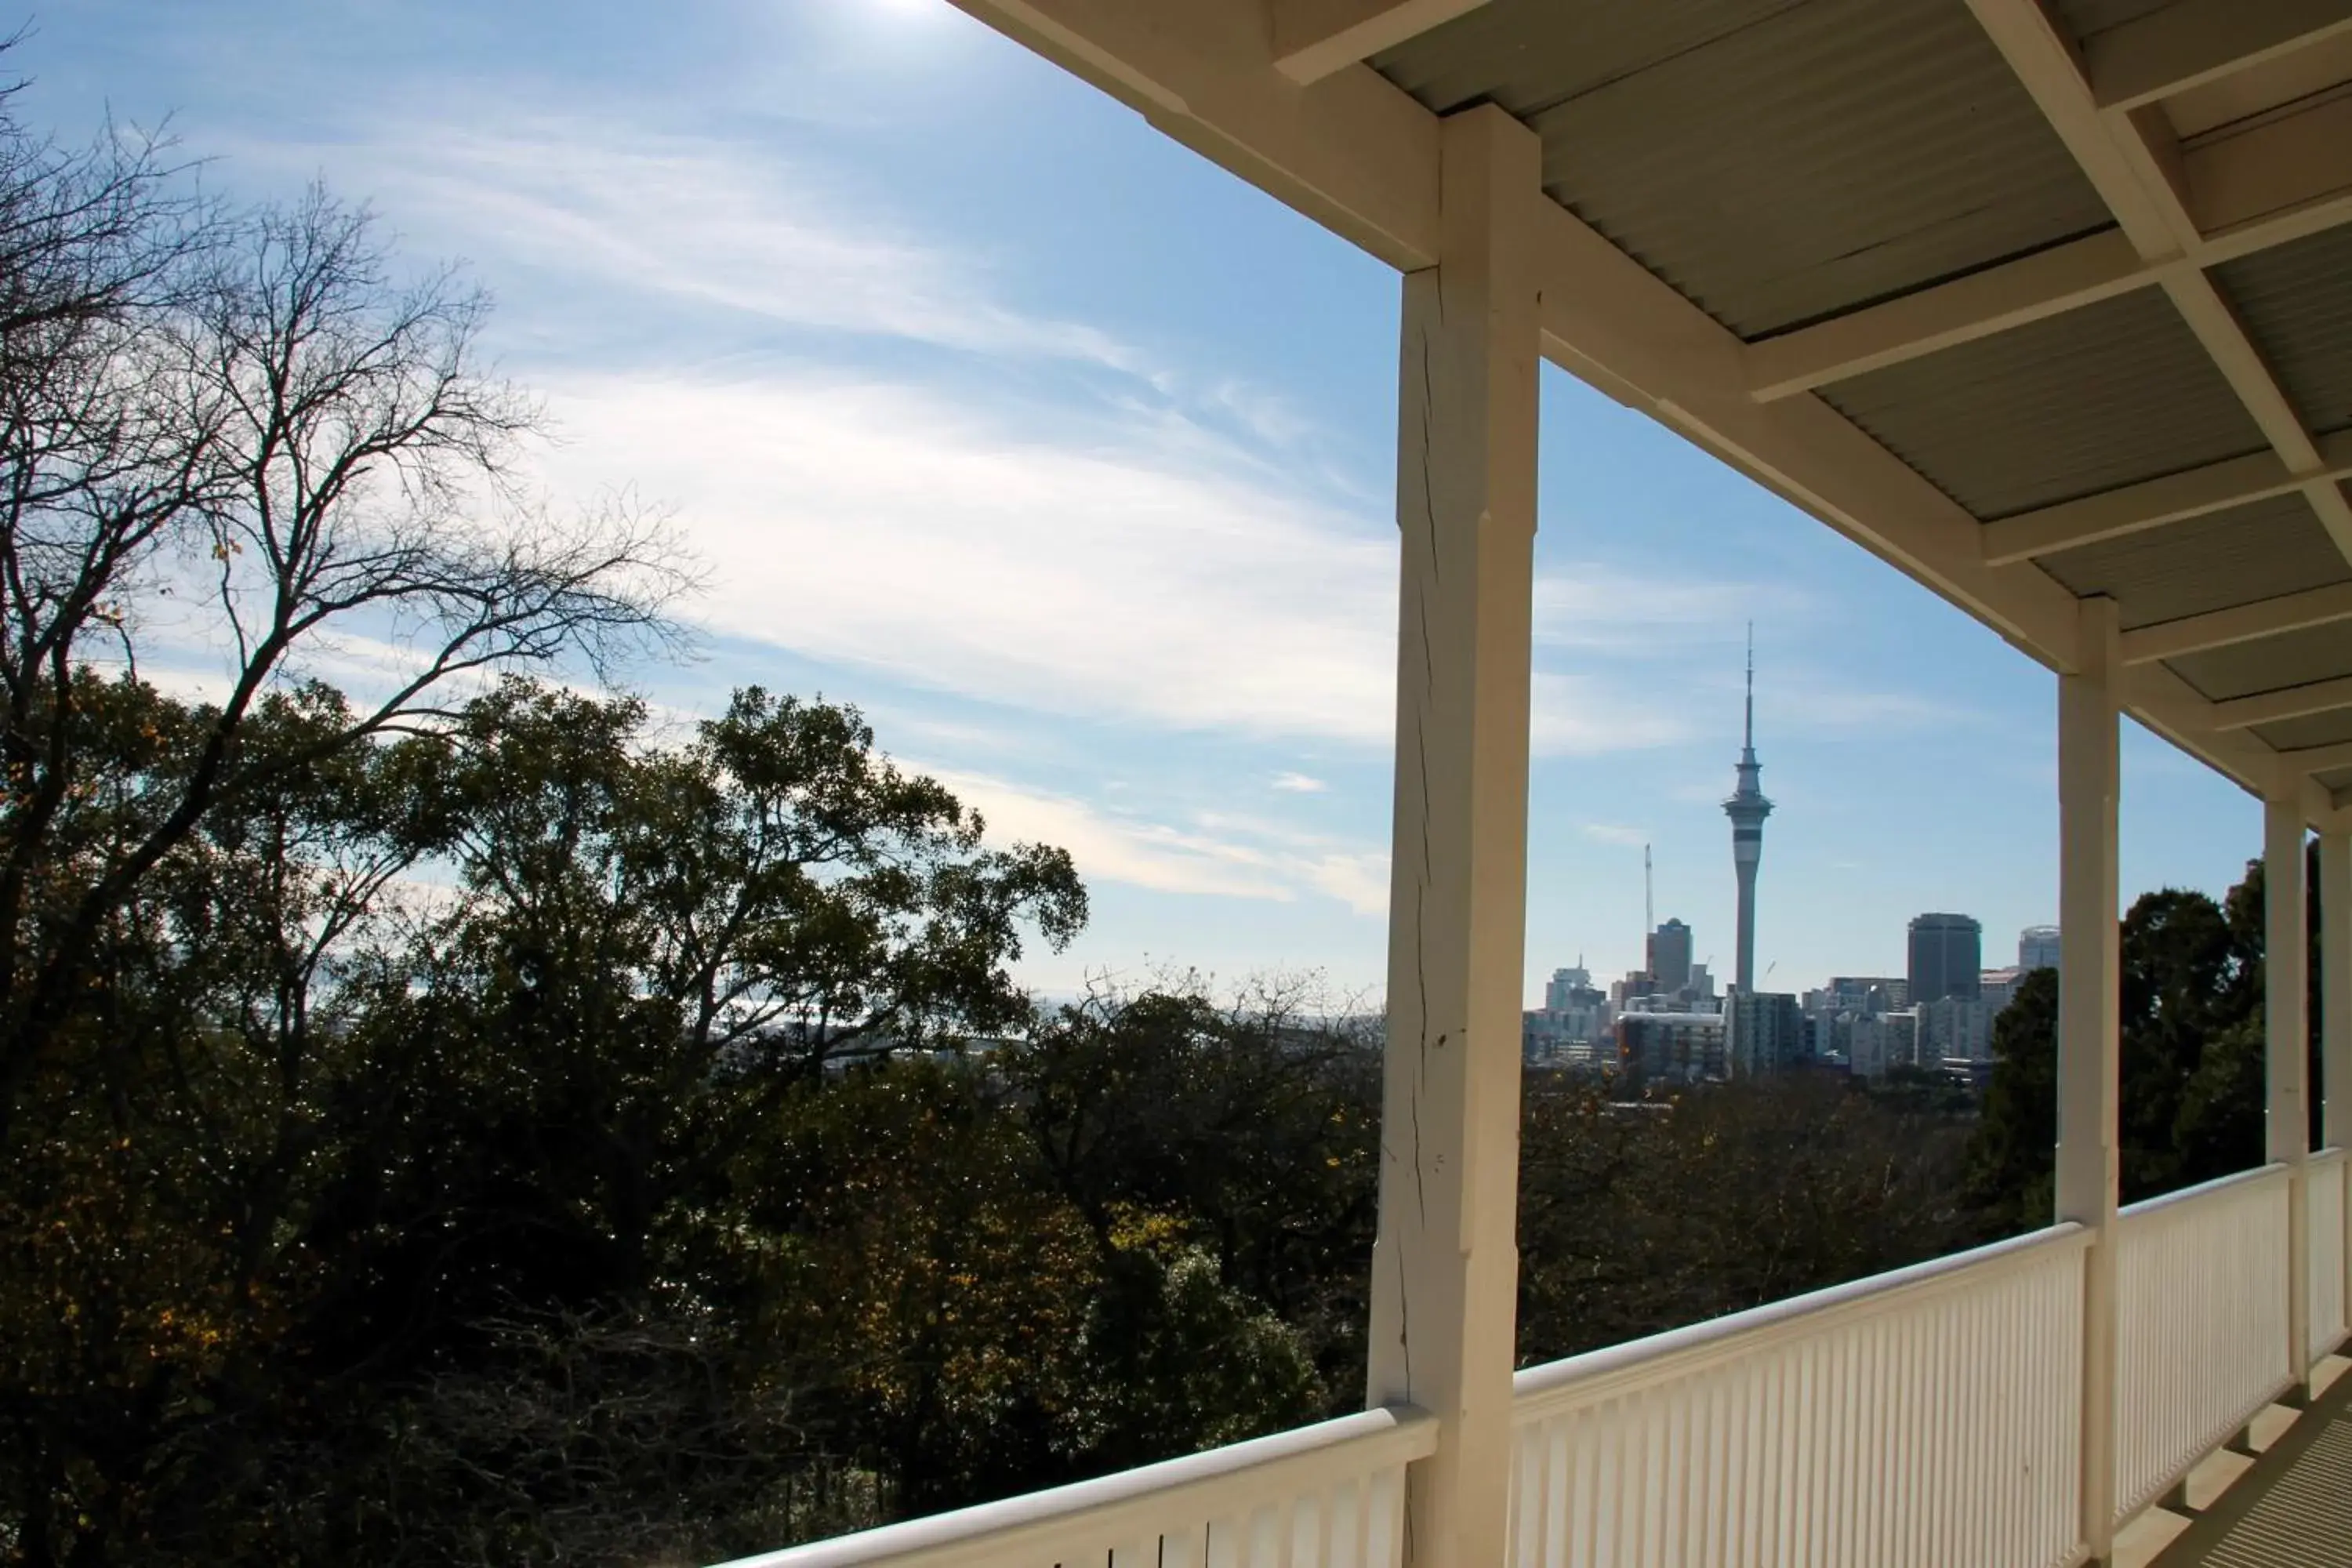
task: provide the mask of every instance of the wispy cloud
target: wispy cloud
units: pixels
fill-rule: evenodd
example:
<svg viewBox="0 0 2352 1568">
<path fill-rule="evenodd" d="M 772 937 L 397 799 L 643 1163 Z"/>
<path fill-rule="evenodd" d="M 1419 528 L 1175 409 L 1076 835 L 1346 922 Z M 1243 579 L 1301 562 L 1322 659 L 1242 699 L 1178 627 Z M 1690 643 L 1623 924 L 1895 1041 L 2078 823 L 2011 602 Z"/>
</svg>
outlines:
<svg viewBox="0 0 2352 1568">
<path fill-rule="evenodd" d="M 1309 892 L 1336 900 L 1360 915 L 1384 913 L 1388 894 L 1385 854 L 1266 825 L 1206 816 L 1187 828 L 1112 810 L 1071 795 L 1041 791 L 1002 778 L 949 769 L 926 769 L 986 817 L 992 837 L 1051 843 L 1068 849 L 1082 876 L 1162 891 L 1291 902 Z"/>
<path fill-rule="evenodd" d="M 1301 773 L 1286 771 L 1276 774 L 1272 782 L 1272 787 L 1281 792 L 1306 794 L 1324 793 L 1328 787 L 1326 782 Z"/>
<path fill-rule="evenodd" d="M 921 237 L 829 174 L 822 163 L 793 157 L 773 143 L 664 132 L 638 123 L 564 113 L 511 111 L 389 125 L 368 140 L 386 152 L 381 161 L 346 153 L 383 205 L 438 235 L 460 237 L 476 263 L 520 264 L 562 279 L 576 304 L 582 291 L 614 291 L 747 314 L 780 325 L 893 338 L 978 353 L 1036 355 L 1134 370 L 1139 356 L 1106 331 L 1008 304 L 989 255 Z"/>
</svg>

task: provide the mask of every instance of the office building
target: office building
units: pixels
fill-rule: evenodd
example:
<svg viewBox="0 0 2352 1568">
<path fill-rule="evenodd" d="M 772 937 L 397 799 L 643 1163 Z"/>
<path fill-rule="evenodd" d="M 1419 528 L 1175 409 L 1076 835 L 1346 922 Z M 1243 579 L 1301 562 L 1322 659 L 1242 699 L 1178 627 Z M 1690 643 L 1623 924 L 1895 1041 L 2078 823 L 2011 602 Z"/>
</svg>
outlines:
<svg viewBox="0 0 2352 1568">
<path fill-rule="evenodd" d="M 2028 973 L 2039 968 L 2057 968 L 2060 962 L 2060 929 L 2055 926 L 2031 926 L 2023 929 L 2019 939 L 2017 966 L 2020 971 Z"/>
<path fill-rule="evenodd" d="M 1661 992 L 1671 993 L 1682 991 L 1690 984 L 1692 966 L 1692 929 L 1680 920 L 1670 918 L 1651 933 L 1647 942 L 1647 969 Z"/>
<path fill-rule="evenodd" d="M 1801 1066 L 1808 1058 L 1806 1021 L 1794 994 L 1738 992 L 1727 1000 L 1724 1010 L 1728 1063 L 1733 1077 L 1762 1076 Z"/>
<path fill-rule="evenodd" d="M 1981 967 L 1981 925 L 1974 917 L 1950 913 L 1925 913 L 1910 921 L 1908 930 L 1908 1004 L 1915 1008 L 1949 996 L 1975 1000 L 1979 994 Z"/>
</svg>

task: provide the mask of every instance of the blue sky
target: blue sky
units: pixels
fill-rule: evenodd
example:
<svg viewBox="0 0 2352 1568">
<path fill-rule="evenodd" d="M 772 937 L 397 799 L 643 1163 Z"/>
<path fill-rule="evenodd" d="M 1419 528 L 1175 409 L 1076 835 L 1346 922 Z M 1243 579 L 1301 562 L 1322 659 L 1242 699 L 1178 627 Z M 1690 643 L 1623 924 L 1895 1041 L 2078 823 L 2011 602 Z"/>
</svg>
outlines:
<svg viewBox="0 0 2352 1568">
<path fill-rule="evenodd" d="M 40 13 L 15 63 L 36 79 L 19 112 L 81 135 L 101 113 L 173 128 L 221 191 L 272 199 L 315 177 L 376 207 L 418 262 L 460 258 L 499 300 L 490 342 L 506 371 L 544 394 L 562 435 L 538 476 L 559 500 L 627 487 L 674 510 L 711 584 L 686 610 L 707 636 L 698 660 L 635 674 L 648 698 L 692 714 L 748 681 L 857 702 L 898 758 L 951 780 L 1004 835 L 1065 843 L 1090 881 L 1096 920 L 1073 950 L 1024 966 L 1049 994 L 1173 964 L 1216 974 L 1318 971 L 1337 994 L 1377 991 L 1383 965 L 1394 606 L 1394 275 L 937 0 L 718 0 L 654 9 L 446 0 L 69 0 Z M 2053 680 L 1966 617 L 1650 422 L 1545 371 L 1528 983 L 1579 956 L 1612 974 L 1640 958 L 1642 844 L 1655 846 L 1658 911 L 1693 923 L 1697 956 L 1728 968 L 1733 879 L 1720 801 L 1733 783 L 1743 625 L 1756 623 L 1764 786 L 1776 802 L 1761 877 L 1759 957 L 1774 989 L 1901 968 L 1904 921 L 1929 908 L 1978 914 L 1997 963 L 2020 926 L 2055 916 Z M 2260 844 L 2257 805 L 2202 767 L 2134 731 L 2125 747 L 2124 887 L 2226 887 Z"/>
</svg>

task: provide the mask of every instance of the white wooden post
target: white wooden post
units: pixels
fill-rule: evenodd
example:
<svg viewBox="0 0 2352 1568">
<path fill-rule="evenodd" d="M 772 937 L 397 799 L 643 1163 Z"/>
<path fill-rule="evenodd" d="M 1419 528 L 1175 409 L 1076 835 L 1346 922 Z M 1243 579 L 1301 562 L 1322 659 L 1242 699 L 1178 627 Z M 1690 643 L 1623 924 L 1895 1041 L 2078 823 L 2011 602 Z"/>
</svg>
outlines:
<svg viewBox="0 0 2352 1568">
<path fill-rule="evenodd" d="M 2322 1144 L 2332 1149 L 2352 1148 L 2352 829 L 2335 825 L 2320 834 L 2319 847 L 2322 1035 L 2321 1091 L 2324 1095 Z M 2345 1269 L 2343 1300 L 2352 1305 L 2352 1162 L 2334 1170 L 2331 1179 L 2347 1184 L 2340 1207 L 2346 1231 L 2337 1256 Z"/>
<path fill-rule="evenodd" d="M 2352 1148 L 2352 829 L 2337 827 L 2321 833 L 2319 858 L 2322 966 L 2322 1041 L 2323 1143 L 2331 1148 Z"/>
<path fill-rule="evenodd" d="M 1373 1263 L 1368 1389 L 1371 1404 L 1408 1400 L 1440 1418 L 1436 1452 L 1409 1471 L 1406 1554 L 1420 1568 L 1499 1568 L 1506 1552 L 1517 1268 L 1516 1235 L 1538 348 L 1535 249 L 1528 224 L 1540 187 L 1538 138 L 1501 110 L 1485 106 L 1451 117 L 1443 127 L 1441 265 L 1404 279 L 1400 405 L 1399 502 L 1402 577 L 1394 823 L 1379 1234 Z"/>
<path fill-rule="evenodd" d="M 2119 1020 L 2118 843 L 2119 744 L 2117 621 L 2114 601 L 2095 596 L 2081 605 L 2077 670 L 2060 679 L 2059 725 L 2061 961 L 2057 1054 L 2058 1142 L 2054 1186 L 2057 1219 L 2082 1224 L 2093 1237 L 2085 1259 L 2079 1497 L 2081 1533 L 2092 1563 L 2105 1563 L 2112 1553 L 2116 1488 L 2116 1318 L 2115 1233 L 2119 1194 Z"/>
<path fill-rule="evenodd" d="M 2266 1158 L 2290 1166 L 2288 1259 L 2289 1368 L 2299 1384 L 2306 1384 L 2309 1371 L 2308 1083 L 2307 948 L 2308 944 L 2303 774 L 2284 769 L 2264 804 Z"/>
</svg>

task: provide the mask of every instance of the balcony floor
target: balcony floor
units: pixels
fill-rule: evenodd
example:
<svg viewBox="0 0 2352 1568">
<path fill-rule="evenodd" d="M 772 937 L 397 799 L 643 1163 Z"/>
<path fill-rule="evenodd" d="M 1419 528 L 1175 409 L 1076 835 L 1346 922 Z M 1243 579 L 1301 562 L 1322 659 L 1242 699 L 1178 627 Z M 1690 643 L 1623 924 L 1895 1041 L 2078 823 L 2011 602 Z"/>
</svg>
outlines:
<svg viewBox="0 0 2352 1568">
<path fill-rule="evenodd" d="M 2352 1378 L 2343 1375 L 2351 1364 L 2331 1356 L 2323 1373 L 2333 1378 L 2306 1411 L 2296 1414 L 2274 1406 L 2253 1425 L 2258 1458 L 2224 1453 L 2212 1456 L 2189 1479 L 2189 1500 L 2200 1510 L 2192 1520 L 2153 1509 L 2118 1541 L 2117 1563 L 2143 1562 L 2154 1568 L 2352 1568 Z"/>
</svg>

